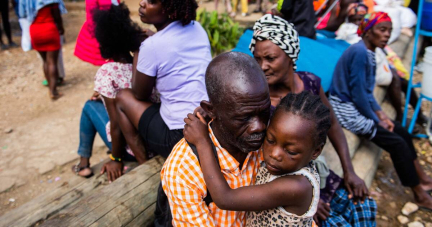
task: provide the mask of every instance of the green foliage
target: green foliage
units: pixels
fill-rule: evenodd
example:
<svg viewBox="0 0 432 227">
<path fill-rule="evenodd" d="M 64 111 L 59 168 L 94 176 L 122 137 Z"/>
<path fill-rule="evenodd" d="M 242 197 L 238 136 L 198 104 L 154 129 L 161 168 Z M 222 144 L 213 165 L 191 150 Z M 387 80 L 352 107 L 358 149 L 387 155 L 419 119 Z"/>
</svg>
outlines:
<svg viewBox="0 0 432 227">
<path fill-rule="evenodd" d="M 196 20 L 200 23 L 207 33 L 211 46 L 212 54 L 217 55 L 226 51 L 233 49 L 237 43 L 244 30 L 238 23 L 233 21 L 226 13 L 219 15 L 216 11 L 208 12 L 204 9 L 199 9 L 197 12 L 197 16 Z"/>
</svg>

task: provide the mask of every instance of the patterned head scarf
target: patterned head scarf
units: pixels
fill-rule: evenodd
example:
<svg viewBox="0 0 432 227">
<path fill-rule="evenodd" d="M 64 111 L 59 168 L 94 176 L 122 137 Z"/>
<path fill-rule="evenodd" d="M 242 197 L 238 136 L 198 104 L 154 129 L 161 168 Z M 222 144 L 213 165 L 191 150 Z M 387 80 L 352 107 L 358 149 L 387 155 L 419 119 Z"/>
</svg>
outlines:
<svg viewBox="0 0 432 227">
<path fill-rule="evenodd" d="M 360 36 L 364 35 L 367 31 L 375 25 L 384 22 L 391 22 L 391 18 L 389 17 L 387 13 L 383 12 L 373 12 L 375 13 L 367 14 L 366 14 L 358 28 L 357 33 Z"/>
<path fill-rule="evenodd" d="M 348 8 L 348 17 L 350 16 L 359 15 L 363 16 L 367 14 L 368 10 L 368 7 L 362 3 L 351 3 Z"/>
<path fill-rule="evenodd" d="M 296 70 L 296 63 L 300 50 L 300 42 L 299 38 L 298 33 L 294 28 L 293 24 L 289 23 L 285 20 L 280 17 L 271 14 L 267 14 L 257 20 L 253 28 L 254 31 L 252 40 L 249 48 L 252 53 L 254 53 L 256 42 L 259 41 L 269 40 L 278 46 L 292 59 L 293 63 L 293 69 Z"/>
</svg>

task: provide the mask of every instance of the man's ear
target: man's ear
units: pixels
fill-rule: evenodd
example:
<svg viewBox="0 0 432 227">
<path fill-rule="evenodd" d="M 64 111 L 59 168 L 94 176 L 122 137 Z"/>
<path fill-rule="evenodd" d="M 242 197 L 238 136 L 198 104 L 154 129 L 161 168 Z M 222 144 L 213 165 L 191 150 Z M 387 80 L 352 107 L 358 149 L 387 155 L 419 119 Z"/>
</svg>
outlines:
<svg viewBox="0 0 432 227">
<path fill-rule="evenodd" d="M 312 158 L 314 160 L 321 154 L 324 147 L 324 144 L 323 144 L 319 146 L 313 151 Z"/>
<path fill-rule="evenodd" d="M 204 110 L 205 111 L 206 111 L 208 115 L 211 119 L 215 119 L 216 117 L 214 110 L 214 107 L 212 103 L 208 101 L 204 100 L 202 101 L 201 101 L 200 105 Z"/>
</svg>

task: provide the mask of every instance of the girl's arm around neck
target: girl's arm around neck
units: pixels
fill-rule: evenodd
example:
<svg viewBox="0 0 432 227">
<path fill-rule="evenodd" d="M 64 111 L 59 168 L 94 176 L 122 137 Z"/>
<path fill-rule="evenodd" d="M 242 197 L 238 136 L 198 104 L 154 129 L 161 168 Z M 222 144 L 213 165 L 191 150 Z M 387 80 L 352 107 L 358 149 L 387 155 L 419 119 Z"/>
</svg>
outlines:
<svg viewBox="0 0 432 227">
<path fill-rule="evenodd" d="M 208 127 L 202 118 L 201 122 L 197 117 L 189 113 L 187 118 L 185 118 L 184 136 L 187 141 L 195 145 L 198 153 L 200 164 L 207 187 L 215 204 L 220 208 L 225 210 L 246 211 L 258 211 L 265 210 L 282 206 L 289 212 L 301 215 L 307 211 L 311 203 L 312 199 L 313 191 L 311 183 L 303 176 L 287 176 L 281 177 L 269 183 L 262 185 L 242 187 L 235 189 L 231 189 L 223 175 L 213 152 L 212 142 L 208 134 Z M 200 114 L 196 114 L 201 118 Z"/>
<path fill-rule="evenodd" d="M 310 182 L 303 176 L 287 176 L 281 177 L 269 183 L 262 185 L 248 186 L 235 189 L 231 189 L 224 177 L 219 166 L 218 166 L 215 158 L 212 154 L 212 148 L 209 140 L 204 143 L 197 144 L 197 150 L 199 154 L 201 167 L 207 187 L 215 204 L 220 208 L 225 210 L 246 211 L 258 211 L 270 209 L 282 206 L 286 208 L 288 212 L 298 213 L 300 215 L 305 213 L 308 209 L 312 200 L 312 187 Z"/>
</svg>

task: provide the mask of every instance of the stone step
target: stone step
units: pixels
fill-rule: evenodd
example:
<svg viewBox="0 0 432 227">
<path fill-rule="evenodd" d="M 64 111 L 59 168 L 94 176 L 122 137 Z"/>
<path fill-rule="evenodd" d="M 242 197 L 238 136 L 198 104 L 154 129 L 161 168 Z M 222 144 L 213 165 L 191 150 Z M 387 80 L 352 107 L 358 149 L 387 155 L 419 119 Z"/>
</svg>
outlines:
<svg viewBox="0 0 432 227">
<path fill-rule="evenodd" d="M 364 180 L 368 188 L 370 187 L 374 178 L 381 156 L 383 150 L 371 142 L 364 140 L 359 148 L 356 152 L 352 160 L 354 169 L 356 173 L 360 178 Z"/>
</svg>

